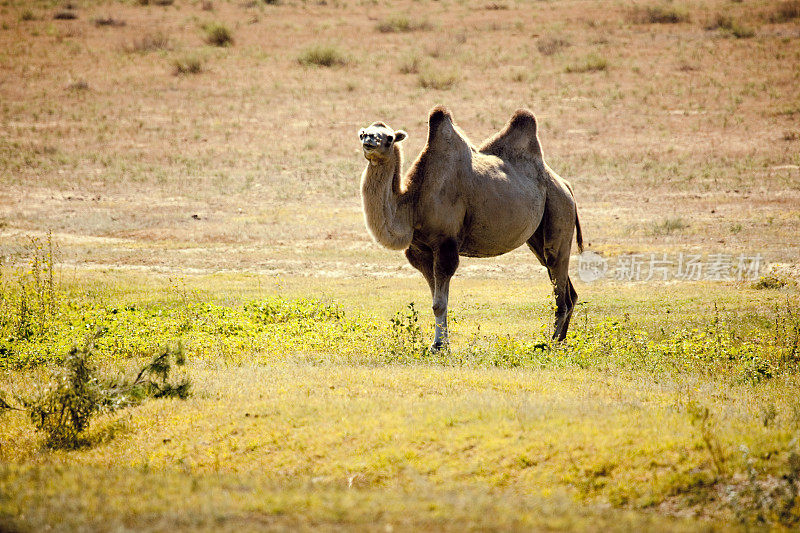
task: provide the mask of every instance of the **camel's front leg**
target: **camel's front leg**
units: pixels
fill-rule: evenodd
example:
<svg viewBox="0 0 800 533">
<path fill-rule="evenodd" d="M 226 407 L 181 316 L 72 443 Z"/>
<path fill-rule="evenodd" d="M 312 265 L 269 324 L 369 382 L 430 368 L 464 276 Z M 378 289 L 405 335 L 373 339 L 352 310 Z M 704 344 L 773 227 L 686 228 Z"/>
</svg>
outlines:
<svg viewBox="0 0 800 533">
<path fill-rule="evenodd" d="M 449 283 L 459 264 L 458 247 L 455 239 L 446 239 L 439 247 L 434 249 L 433 266 L 434 273 L 433 296 L 433 310 L 435 318 L 435 335 L 432 350 L 436 351 L 448 345 L 447 316 L 447 310 L 449 291 Z"/>
</svg>

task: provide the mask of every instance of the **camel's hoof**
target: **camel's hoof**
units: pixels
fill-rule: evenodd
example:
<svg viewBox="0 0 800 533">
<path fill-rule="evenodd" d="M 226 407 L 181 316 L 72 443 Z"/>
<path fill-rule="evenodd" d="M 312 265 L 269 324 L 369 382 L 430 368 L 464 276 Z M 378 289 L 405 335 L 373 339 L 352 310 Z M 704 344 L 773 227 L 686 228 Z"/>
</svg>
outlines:
<svg viewBox="0 0 800 533">
<path fill-rule="evenodd" d="M 440 341 L 431 344 L 429 351 L 432 353 L 437 353 L 441 351 L 446 350 L 449 346 L 447 343 Z"/>
</svg>

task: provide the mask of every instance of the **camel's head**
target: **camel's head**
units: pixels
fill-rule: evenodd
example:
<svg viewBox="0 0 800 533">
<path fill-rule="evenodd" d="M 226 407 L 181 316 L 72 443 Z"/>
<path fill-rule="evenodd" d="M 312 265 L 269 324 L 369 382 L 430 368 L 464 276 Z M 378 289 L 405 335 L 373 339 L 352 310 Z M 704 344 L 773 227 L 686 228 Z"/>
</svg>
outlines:
<svg viewBox="0 0 800 533">
<path fill-rule="evenodd" d="M 365 157 L 372 162 L 376 162 L 387 159 L 391 153 L 394 144 L 403 140 L 407 137 L 406 131 L 400 130 L 394 131 L 385 124 L 381 122 L 376 122 L 366 128 L 359 129 L 359 138 L 361 142 Z"/>
</svg>

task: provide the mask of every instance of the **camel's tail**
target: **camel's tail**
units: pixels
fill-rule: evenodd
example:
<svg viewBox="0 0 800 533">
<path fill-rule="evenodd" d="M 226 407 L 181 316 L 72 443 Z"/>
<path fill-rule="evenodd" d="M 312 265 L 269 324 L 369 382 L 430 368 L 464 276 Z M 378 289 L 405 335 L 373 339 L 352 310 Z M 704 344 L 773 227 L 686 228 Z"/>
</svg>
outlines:
<svg viewBox="0 0 800 533">
<path fill-rule="evenodd" d="M 575 205 L 576 212 L 575 215 L 576 237 L 579 253 L 583 253 L 584 249 L 583 244 L 583 240 L 581 228 L 577 211 L 577 202 Z M 568 189 L 574 200 L 574 193 L 571 185 L 569 182 L 565 181 Z"/>
</svg>

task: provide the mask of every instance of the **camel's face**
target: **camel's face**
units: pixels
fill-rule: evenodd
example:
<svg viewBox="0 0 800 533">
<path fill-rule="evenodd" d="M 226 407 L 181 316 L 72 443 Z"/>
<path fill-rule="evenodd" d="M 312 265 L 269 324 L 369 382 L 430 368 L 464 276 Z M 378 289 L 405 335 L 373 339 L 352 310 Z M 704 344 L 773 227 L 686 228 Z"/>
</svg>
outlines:
<svg viewBox="0 0 800 533">
<path fill-rule="evenodd" d="M 394 143 L 399 142 L 406 138 L 406 133 L 401 130 L 394 131 L 383 123 L 377 122 L 366 128 L 362 128 L 359 132 L 359 138 L 361 142 L 365 157 L 371 161 L 385 159 L 390 152 Z"/>
</svg>

